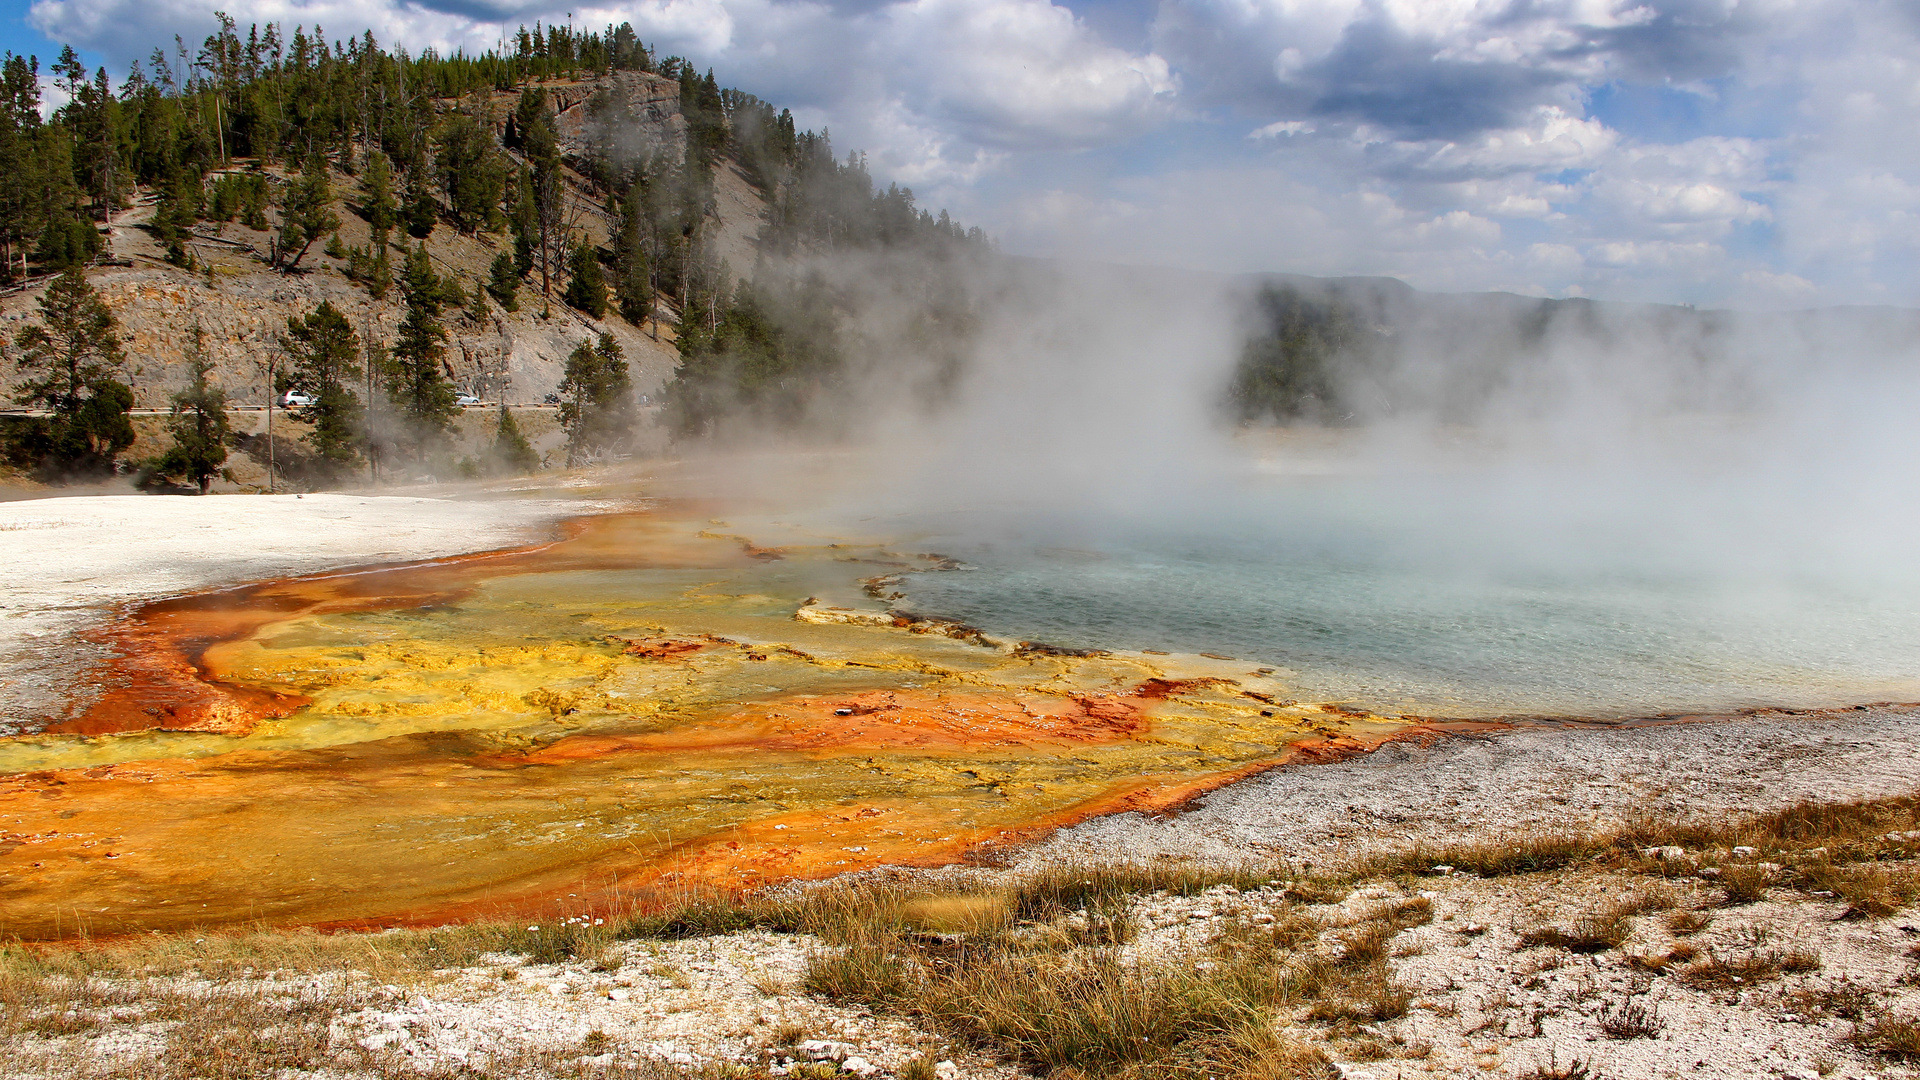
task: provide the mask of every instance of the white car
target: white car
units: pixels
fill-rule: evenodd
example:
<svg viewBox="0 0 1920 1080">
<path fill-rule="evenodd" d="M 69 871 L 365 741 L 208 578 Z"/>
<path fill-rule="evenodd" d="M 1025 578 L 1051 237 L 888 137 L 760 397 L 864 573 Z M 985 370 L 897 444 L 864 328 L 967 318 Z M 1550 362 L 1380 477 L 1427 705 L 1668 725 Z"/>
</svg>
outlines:
<svg viewBox="0 0 1920 1080">
<path fill-rule="evenodd" d="M 290 408 L 308 407 L 314 404 L 315 400 L 312 396 L 297 390 L 288 390 L 283 399 L 283 406 Z"/>
<path fill-rule="evenodd" d="M 456 400 L 456 404 L 463 407 L 478 406 L 483 404 L 482 400 L 475 396 L 468 394 L 460 394 Z"/>
</svg>

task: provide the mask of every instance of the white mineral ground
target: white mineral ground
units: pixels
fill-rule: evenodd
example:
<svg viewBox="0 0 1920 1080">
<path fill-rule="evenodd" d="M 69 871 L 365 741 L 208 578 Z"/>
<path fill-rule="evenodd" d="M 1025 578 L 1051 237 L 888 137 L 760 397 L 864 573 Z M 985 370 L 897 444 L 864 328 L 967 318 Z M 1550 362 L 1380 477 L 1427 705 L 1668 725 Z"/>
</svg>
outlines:
<svg viewBox="0 0 1920 1080">
<path fill-rule="evenodd" d="M 0 735 L 75 707 L 75 678 L 101 654 L 74 633 L 102 622 L 119 605 L 222 586 L 374 563 L 442 557 L 544 540 L 560 519 L 604 508 L 584 500 L 490 498 L 469 500 L 415 496 L 291 495 L 133 496 L 64 497 L 0 502 L 0 713 Z"/>
<path fill-rule="evenodd" d="M 1807 802 L 1836 802 L 1920 793 L 1920 709 L 1877 707 L 1834 713 L 1750 717 L 1638 727 L 1586 726 L 1524 729 L 1501 733 L 1452 737 L 1426 748 L 1404 742 L 1344 763 L 1285 767 L 1205 796 L 1188 813 L 1158 821 L 1131 814 L 1097 819 L 1063 831 L 1029 851 L 1029 860 L 1087 860 L 1103 852 L 1126 851 L 1143 860 L 1173 856 L 1219 862 L 1272 858 L 1332 864 L 1365 850 L 1404 848 L 1416 842 L 1470 841 L 1537 832 L 1596 832 L 1643 817 L 1715 820 Z"/>
</svg>

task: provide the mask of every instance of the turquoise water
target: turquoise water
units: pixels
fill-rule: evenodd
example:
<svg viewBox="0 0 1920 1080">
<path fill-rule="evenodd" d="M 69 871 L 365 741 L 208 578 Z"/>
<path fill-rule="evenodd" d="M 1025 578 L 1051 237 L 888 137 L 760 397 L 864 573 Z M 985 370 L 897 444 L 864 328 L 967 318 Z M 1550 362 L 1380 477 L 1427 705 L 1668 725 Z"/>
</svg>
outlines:
<svg viewBox="0 0 1920 1080">
<path fill-rule="evenodd" d="M 1064 645 L 1220 653 L 1291 671 L 1301 699 L 1350 699 L 1379 709 L 1457 716 L 1524 714 L 1615 717 L 1758 706 L 1833 706 L 1879 700 L 1920 700 L 1920 566 L 1901 520 L 1849 524 L 1847 510 L 1858 492 L 1833 484 L 1784 487 L 1778 474 L 1659 476 L 1611 472 L 1465 472 L 1262 477 L 1069 509 L 1031 500 L 910 519 L 923 542 L 965 561 L 971 569 L 913 575 L 902 608 L 957 618 L 1006 635 Z"/>
</svg>

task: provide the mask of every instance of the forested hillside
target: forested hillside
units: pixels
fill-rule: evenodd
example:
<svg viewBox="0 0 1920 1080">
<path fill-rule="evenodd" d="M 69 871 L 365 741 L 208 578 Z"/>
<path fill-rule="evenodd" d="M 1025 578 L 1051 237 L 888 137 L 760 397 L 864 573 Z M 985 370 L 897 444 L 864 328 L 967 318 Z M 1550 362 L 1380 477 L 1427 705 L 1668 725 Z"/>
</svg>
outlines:
<svg viewBox="0 0 1920 1080">
<path fill-rule="evenodd" d="M 1245 281 L 1243 345 L 1224 397 L 1224 411 L 1237 423 L 1361 424 L 1394 419 L 1473 425 L 1528 421 L 1605 401 L 1634 415 L 1725 414 L 1749 410 L 1805 380 L 1831 385 L 1842 371 L 1861 373 L 1880 365 L 1906 368 L 1920 334 L 1920 312 L 1896 308 L 1844 308 L 1759 312 L 1701 310 L 1689 306 L 1543 298 L 1504 293 L 1426 293 L 1389 278 L 1320 279 L 1294 275 L 1267 275 Z"/>
<path fill-rule="evenodd" d="M 853 365 L 869 363 L 898 329 L 950 363 L 933 339 L 965 330 L 970 302 L 951 267 L 986 247 L 981 235 L 918 208 L 910 190 L 876 189 L 861 157 L 837 158 L 825 134 L 797 130 L 792 117 L 675 57 L 655 58 L 627 26 L 580 34 L 561 26 L 521 29 L 508 52 L 449 56 L 384 49 L 369 32 L 330 40 L 320 28 L 237 27 L 227 17 L 198 48 L 161 46 L 120 78 L 86 70 L 69 48 L 48 69 L 67 102 L 43 117 L 37 59 L 7 55 L 0 64 L 0 307 L 15 402 L 41 413 L 37 437 L 11 439 L 16 462 L 47 468 L 66 404 L 97 399 L 159 409 L 200 385 L 247 404 L 299 391 L 310 466 L 344 472 L 372 456 L 424 461 L 444 453 L 456 393 L 509 403 L 559 399 L 572 461 L 620 450 L 628 430 L 598 413 L 632 417 L 664 395 L 672 428 L 684 438 L 721 430 L 730 416 L 817 428 Z M 29 386 L 46 358 L 22 336 L 47 323 L 48 281 L 76 267 L 89 296 L 67 289 L 69 307 L 97 297 L 114 336 L 97 373 L 58 402 Z M 885 263 L 880 281 L 839 267 Z"/>
</svg>

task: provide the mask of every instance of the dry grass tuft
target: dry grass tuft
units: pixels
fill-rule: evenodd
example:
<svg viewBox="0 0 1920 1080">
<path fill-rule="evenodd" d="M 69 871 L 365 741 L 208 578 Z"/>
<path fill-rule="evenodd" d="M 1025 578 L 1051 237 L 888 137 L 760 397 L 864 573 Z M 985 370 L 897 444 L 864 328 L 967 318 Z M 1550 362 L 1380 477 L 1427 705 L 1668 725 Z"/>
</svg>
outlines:
<svg viewBox="0 0 1920 1080">
<path fill-rule="evenodd" d="M 1260 865 L 1211 869 L 1187 863 L 1152 864 L 1117 863 L 1047 868 L 1024 877 L 1013 888 L 1011 900 L 1014 913 L 1020 918 L 1043 918 L 1078 910 L 1107 910 L 1127 904 L 1133 897 L 1161 892 L 1182 896 L 1197 895 L 1223 885 L 1242 891 L 1259 889 L 1277 878 L 1275 868 Z"/>
<path fill-rule="evenodd" d="M 1623 915 L 1642 915 L 1671 910 L 1679 906 L 1682 902 L 1678 893 L 1671 887 L 1661 882 L 1642 884 L 1634 889 L 1612 909 Z"/>
<path fill-rule="evenodd" d="M 1610 849 L 1607 839 L 1577 834 L 1537 834 L 1491 840 L 1436 844 L 1419 843 L 1411 851 L 1391 859 L 1395 869 L 1404 872 L 1419 872 L 1441 864 L 1485 877 L 1504 876 L 1560 869 L 1595 859 Z"/>
<path fill-rule="evenodd" d="M 1547 947 L 1562 948 L 1574 953 L 1592 955 L 1617 948 L 1627 940 L 1632 930 L 1631 917 L 1638 908 L 1634 902 L 1581 916 L 1568 927 L 1548 926 L 1534 929 L 1521 934 L 1520 947 Z"/>
<path fill-rule="evenodd" d="M 1789 951 L 1758 950 L 1735 956 L 1721 956 L 1710 952 L 1705 959 L 1692 964 L 1680 973 L 1679 978 L 1683 984 L 1699 989 L 1723 989 L 1751 985 L 1781 977 L 1784 973 L 1813 971 L 1820 967 L 1820 959 L 1817 953 L 1802 948 Z"/>
<path fill-rule="evenodd" d="M 1655 1009 L 1641 1004 L 1631 999 L 1626 999 L 1616 1005 L 1603 1007 L 1597 1017 L 1598 1026 L 1609 1039 L 1622 1040 L 1657 1037 L 1665 1026 Z"/>
<path fill-rule="evenodd" d="M 773 1037 L 773 1046 L 791 1048 L 812 1037 L 812 1029 L 804 1024 L 790 1021 L 782 1024 L 775 1030 Z"/>
<path fill-rule="evenodd" d="M 1812 1018 L 1834 1018 L 1858 1023 L 1873 1015 L 1878 1007 L 1878 996 L 1869 989 L 1843 979 L 1838 985 L 1815 989 L 1811 988 L 1798 990 L 1785 996 L 1782 1003 L 1784 1008 L 1796 1015 Z"/>
<path fill-rule="evenodd" d="M 1801 862 L 1795 868 L 1796 885 L 1810 893 L 1831 893 L 1848 904 L 1841 917 L 1850 919 L 1887 917 L 1910 905 L 1920 893 L 1920 876 L 1910 867 L 1889 867 L 1877 865 L 1836 864 L 1823 857 Z"/>
<path fill-rule="evenodd" d="M 1706 928 L 1712 921 L 1713 916 L 1710 912 L 1683 910 L 1673 912 L 1667 917 L 1666 926 L 1670 933 L 1679 936 L 1695 934 Z"/>
<path fill-rule="evenodd" d="M 1754 903 L 1763 900 L 1772 875 L 1760 866 L 1750 864 L 1736 864 L 1723 868 L 1719 879 L 1724 891 L 1722 903 L 1726 906 L 1736 906 Z"/>
<path fill-rule="evenodd" d="M 914 985 L 914 971 L 899 942 L 882 939 L 852 943 L 838 949 L 819 952 L 809 959 L 801 985 L 806 992 L 835 1000 L 854 1001 L 877 1007 L 888 1006 L 903 1002 Z"/>
<path fill-rule="evenodd" d="M 936 1062 L 923 1055 L 908 1060 L 895 1073 L 897 1080 L 936 1080 Z"/>
<path fill-rule="evenodd" d="M 1885 1015 L 1857 1029 L 1853 1037 L 1855 1044 L 1889 1059 L 1901 1061 L 1920 1061 L 1920 1021 L 1904 1017 Z"/>
<path fill-rule="evenodd" d="M 1308 1019 L 1335 1023 L 1346 1022 L 1364 1024 L 1397 1019 L 1405 1015 L 1414 996 L 1412 990 L 1390 978 L 1384 965 L 1375 965 L 1330 982 L 1321 996 L 1310 1005 L 1307 1013 Z"/>
</svg>

